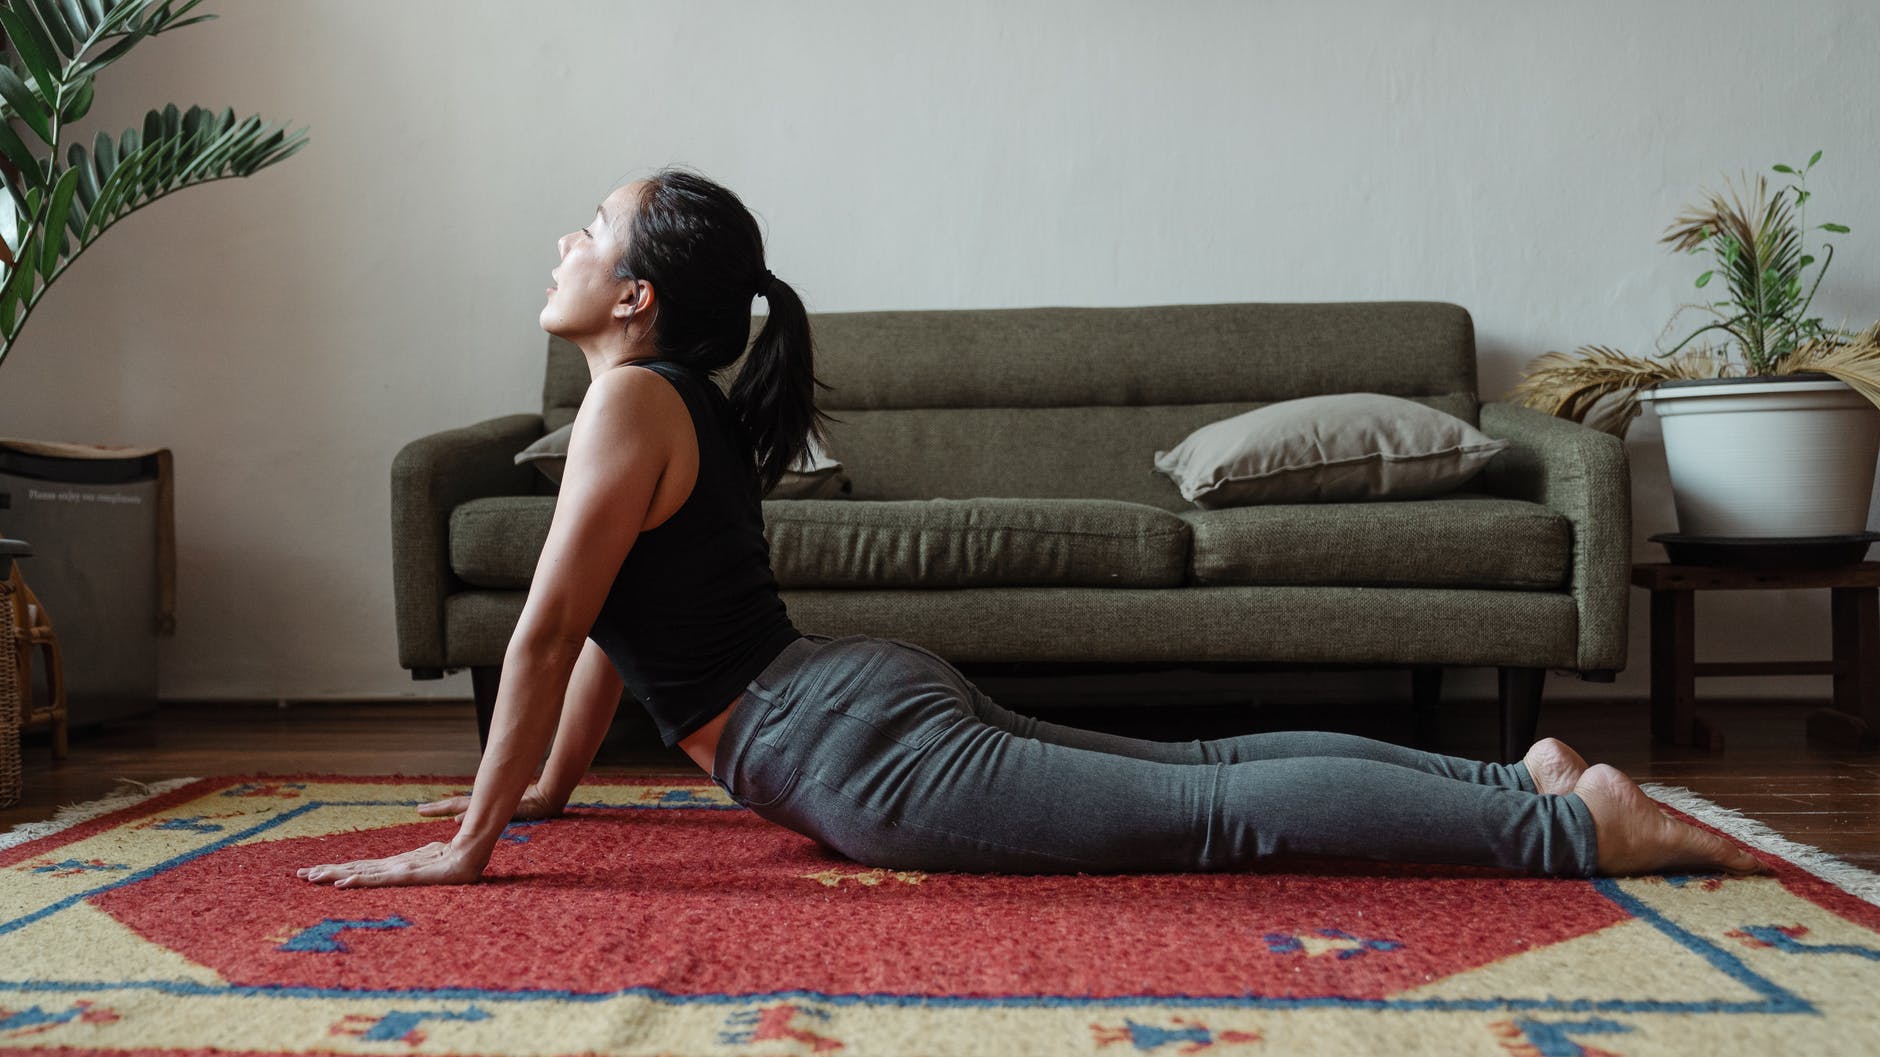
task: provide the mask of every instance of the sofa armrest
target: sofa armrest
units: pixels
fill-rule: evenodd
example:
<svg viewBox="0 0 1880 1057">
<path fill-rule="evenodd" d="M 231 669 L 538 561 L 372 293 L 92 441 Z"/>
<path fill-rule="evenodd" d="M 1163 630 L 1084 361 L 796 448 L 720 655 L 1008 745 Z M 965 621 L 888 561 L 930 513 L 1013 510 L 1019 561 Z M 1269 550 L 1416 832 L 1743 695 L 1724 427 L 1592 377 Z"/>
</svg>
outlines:
<svg viewBox="0 0 1880 1057">
<path fill-rule="evenodd" d="M 400 665 L 409 669 L 446 668 L 445 599 L 462 585 L 449 569 L 449 516 L 460 503 L 479 497 L 531 494 L 536 469 L 513 463 L 515 454 L 545 433 L 541 414 L 515 414 L 425 436 L 406 444 L 395 457 L 391 473 L 391 508 L 396 624 Z"/>
<path fill-rule="evenodd" d="M 1542 504 L 1567 517 L 1572 527 L 1572 566 L 1569 586 L 1579 616 L 1577 666 L 1580 672 L 1623 669 L 1626 660 L 1631 528 L 1629 469 L 1623 440 L 1578 423 L 1505 402 L 1483 402 L 1479 426 L 1487 435 L 1512 442 L 1487 465 L 1482 478 L 1489 492 Z"/>
</svg>

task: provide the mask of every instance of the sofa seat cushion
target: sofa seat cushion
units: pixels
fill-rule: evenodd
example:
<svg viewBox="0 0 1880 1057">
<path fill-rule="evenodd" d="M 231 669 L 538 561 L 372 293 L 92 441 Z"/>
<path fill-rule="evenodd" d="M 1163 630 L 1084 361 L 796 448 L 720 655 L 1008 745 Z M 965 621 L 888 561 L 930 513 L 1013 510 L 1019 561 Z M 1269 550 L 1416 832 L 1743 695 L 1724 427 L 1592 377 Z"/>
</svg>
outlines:
<svg viewBox="0 0 1880 1057">
<path fill-rule="evenodd" d="M 977 498 L 880 501 L 832 500 L 767 501 L 762 505 L 774 570 L 781 588 L 960 588 L 990 586 L 1064 586 L 1153 587 L 1181 585 L 1186 576 L 1190 530 L 1180 517 L 1155 507 L 1125 501 L 1088 499 Z"/>
<path fill-rule="evenodd" d="M 1180 516 L 1193 527 L 1192 576 L 1200 585 L 1342 585 L 1550 589 L 1566 586 L 1571 571 L 1571 532 L 1568 520 L 1540 504 L 1459 492 L 1442 498 L 1415 501 L 1269 505 L 1183 512 Z"/>
<path fill-rule="evenodd" d="M 452 512 L 449 525 L 449 560 L 452 573 L 472 586 L 486 588 L 528 588 L 547 537 L 556 502 L 554 495 L 484 497 L 459 504 Z"/>
<path fill-rule="evenodd" d="M 950 588 L 995 586 L 1073 586 L 1152 587 L 1181 585 L 1187 576 L 1190 528 L 1180 517 L 1158 508 L 1124 501 L 986 498 L 862 502 L 850 500 L 765 500 L 762 505 L 774 571 L 782 588 Z M 453 574 L 478 588 L 527 589 L 547 536 L 556 503 L 553 496 L 505 496 L 470 500 L 452 510 L 448 554 Z"/>
</svg>

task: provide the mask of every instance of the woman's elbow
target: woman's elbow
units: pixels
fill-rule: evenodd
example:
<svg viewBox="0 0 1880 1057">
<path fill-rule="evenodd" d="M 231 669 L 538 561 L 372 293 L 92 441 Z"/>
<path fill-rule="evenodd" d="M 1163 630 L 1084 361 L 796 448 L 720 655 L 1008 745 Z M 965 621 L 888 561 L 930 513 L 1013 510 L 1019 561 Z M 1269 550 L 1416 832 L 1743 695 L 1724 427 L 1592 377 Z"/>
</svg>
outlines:
<svg viewBox="0 0 1880 1057">
<path fill-rule="evenodd" d="M 505 665 L 518 665 L 563 673 L 571 671 L 587 643 L 587 635 L 581 631 L 524 624 L 517 627 L 509 642 Z"/>
</svg>

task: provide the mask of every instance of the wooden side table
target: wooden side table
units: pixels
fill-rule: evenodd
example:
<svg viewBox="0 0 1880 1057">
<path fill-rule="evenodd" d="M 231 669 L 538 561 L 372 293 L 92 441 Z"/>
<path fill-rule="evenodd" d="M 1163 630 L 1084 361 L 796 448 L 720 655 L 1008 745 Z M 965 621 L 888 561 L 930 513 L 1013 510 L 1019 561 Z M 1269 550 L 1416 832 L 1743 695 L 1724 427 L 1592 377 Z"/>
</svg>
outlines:
<svg viewBox="0 0 1880 1057">
<path fill-rule="evenodd" d="M 1880 728 L 1880 564 L 1872 561 L 1834 569 L 1787 571 L 1650 563 L 1633 566 L 1631 584 L 1651 591 L 1651 728 L 1654 741 L 1716 749 L 1722 747 L 1722 734 L 1695 713 L 1695 678 L 1714 676 L 1786 676 L 1804 674 L 1833 675 L 1833 707 L 1818 709 L 1808 717 L 1808 736 L 1852 747 L 1873 748 Z M 1832 659 L 1827 661 L 1743 661 L 1699 663 L 1695 661 L 1695 593 L 1708 590 L 1769 590 L 1774 589 L 1830 589 L 1832 616 Z"/>
</svg>

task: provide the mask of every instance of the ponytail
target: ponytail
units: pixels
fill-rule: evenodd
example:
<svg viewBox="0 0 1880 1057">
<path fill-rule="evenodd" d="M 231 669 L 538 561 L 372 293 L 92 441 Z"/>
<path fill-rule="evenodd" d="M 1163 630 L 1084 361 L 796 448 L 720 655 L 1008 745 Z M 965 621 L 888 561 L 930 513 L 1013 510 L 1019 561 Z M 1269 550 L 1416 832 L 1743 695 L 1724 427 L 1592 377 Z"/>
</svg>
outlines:
<svg viewBox="0 0 1880 1057">
<path fill-rule="evenodd" d="M 826 442 L 821 422 L 829 418 L 816 407 L 813 367 L 813 342 L 807 310 L 793 288 L 771 276 L 764 292 L 770 311 L 729 391 L 729 401 L 751 439 L 755 453 L 760 496 L 769 492 L 806 450 L 812 436 L 820 445 Z"/>
<path fill-rule="evenodd" d="M 644 181 L 639 206 L 627 222 L 626 249 L 613 270 L 616 280 L 647 279 L 663 307 L 654 324 L 653 341 L 660 356 L 712 375 L 744 357 L 744 363 L 726 397 L 750 443 L 759 496 L 767 494 L 806 450 L 810 441 L 825 442 L 822 422 L 830 419 L 815 406 L 815 387 L 828 388 L 814 378 L 812 340 L 806 308 L 795 291 L 772 275 L 764 265 L 762 237 L 754 218 L 736 195 L 697 172 L 667 167 Z M 766 296 L 770 313 L 747 355 L 753 299 Z"/>
</svg>

